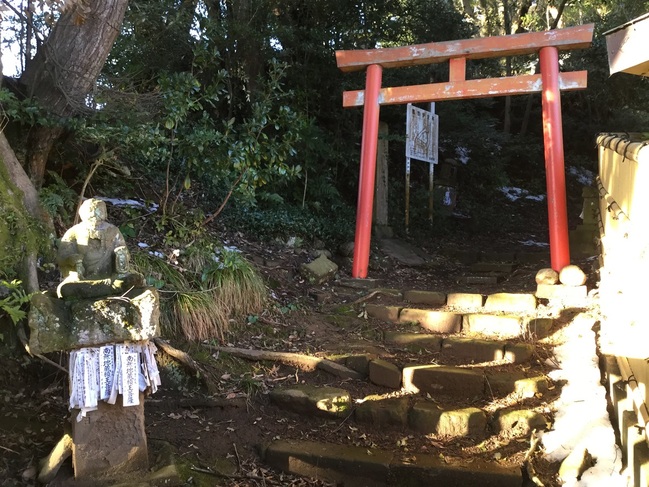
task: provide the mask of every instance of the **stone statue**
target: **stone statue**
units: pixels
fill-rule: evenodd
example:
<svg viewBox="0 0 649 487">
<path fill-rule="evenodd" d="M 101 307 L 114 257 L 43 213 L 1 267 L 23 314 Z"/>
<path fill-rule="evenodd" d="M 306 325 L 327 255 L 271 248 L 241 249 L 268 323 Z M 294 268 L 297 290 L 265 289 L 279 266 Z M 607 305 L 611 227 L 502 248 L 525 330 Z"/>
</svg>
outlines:
<svg viewBox="0 0 649 487">
<path fill-rule="evenodd" d="M 81 222 L 68 230 L 61 240 L 58 257 L 63 280 L 56 290 L 32 294 L 28 321 L 30 329 L 29 346 L 32 353 L 46 353 L 56 351 L 69 351 L 70 406 L 72 429 L 72 444 L 63 442 L 71 449 L 75 478 L 93 480 L 99 477 L 123 476 L 132 472 L 145 473 L 149 467 L 144 420 L 144 392 L 153 393 L 161 383 L 154 356 L 156 348 L 151 340 L 159 335 L 159 296 L 157 290 L 145 285 L 143 276 L 130 270 L 130 256 L 123 236 L 118 228 L 108 222 L 105 202 L 98 199 L 89 199 L 82 204 L 79 211 Z M 38 480 L 49 482 L 56 474 L 64 455 L 52 466 L 49 459 Z"/>
<path fill-rule="evenodd" d="M 146 286 L 143 276 L 130 270 L 130 256 L 125 240 L 118 227 L 108 222 L 105 202 L 95 198 L 84 201 L 79 210 L 80 223 L 70 228 L 61 239 L 58 256 L 58 260 L 63 279 L 55 293 L 36 293 L 31 300 L 29 323 L 31 329 L 30 344 L 35 354 L 58 350 L 71 350 L 111 343 L 148 340 L 159 335 L 159 298 L 156 290 Z"/>
<path fill-rule="evenodd" d="M 144 283 L 141 275 L 129 272 L 130 256 L 125 240 L 118 227 L 106 221 L 107 215 L 105 202 L 95 198 L 84 201 L 79 210 L 80 223 L 69 229 L 61 240 L 58 257 L 60 269 L 64 279 L 57 289 L 58 297 L 76 297 L 80 298 L 97 297 L 118 294 L 135 287 L 141 287 Z"/>
</svg>

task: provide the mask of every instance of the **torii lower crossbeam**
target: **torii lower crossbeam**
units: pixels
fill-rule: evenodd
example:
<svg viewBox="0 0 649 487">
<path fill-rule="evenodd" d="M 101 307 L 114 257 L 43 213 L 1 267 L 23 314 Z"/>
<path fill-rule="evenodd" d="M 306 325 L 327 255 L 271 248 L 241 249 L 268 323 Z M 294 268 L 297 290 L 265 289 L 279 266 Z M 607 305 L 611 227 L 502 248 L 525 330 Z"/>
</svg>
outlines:
<svg viewBox="0 0 649 487">
<path fill-rule="evenodd" d="M 366 278 L 368 270 L 380 105 L 478 98 L 542 92 L 542 99 L 551 264 L 557 272 L 570 263 L 567 217 L 560 94 L 561 90 L 585 89 L 587 85 L 586 71 L 559 73 L 558 53 L 560 49 L 576 49 L 588 47 L 592 43 L 593 24 L 560 30 L 417 45 L 386 49 L 336 52 L 338 67 L 344 71 L 367 69 L 365 90 L 344 92 L 343 107 L 364 106 L 364 112 L 355 243 L 352 277 Z M 532 53 L 539 53 L 541 75 L 526 75 L 489 79 L 466 80 L 466 60 Z M 449 82 L 403 87 L 381 88 L 382 68 L 400 67 L 449 61 Z"/>
</svg>

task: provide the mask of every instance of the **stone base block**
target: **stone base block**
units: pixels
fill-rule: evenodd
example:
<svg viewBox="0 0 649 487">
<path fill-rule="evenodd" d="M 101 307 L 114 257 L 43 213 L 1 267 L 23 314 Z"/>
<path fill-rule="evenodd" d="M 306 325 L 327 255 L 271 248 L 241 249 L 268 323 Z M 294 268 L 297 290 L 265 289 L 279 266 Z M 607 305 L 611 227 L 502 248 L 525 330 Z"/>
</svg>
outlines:
<svg viewBox="0 0 649 487">
<path fill-rule="evenodd" d="M 140 393 L 140 404 L 136 406 L 123 407 L 121 394 L 114 406 L 100 401 L 97 411 L 91 411 L 80 421 L 76 421 L 79 410 L 72 410 L 72 438 L 73 442 L 72 455 L 75 479 L 91 479 L 116 476 L 131 472 L 146 472 L 149 466 L 146 434 L 144 420 L 144 396 Z"/>
<path fill-rule="evenodd" d="M 406 290 L 403 294 L 403 299 L 409 302 L 419 304 L 424 304 L 432 306 L 443 306 L 446 302 L 446 294 L 441 292 L 432 291 L 410 290 Z"/>
<path fill-rule="evenodd" d="M 551 285 L 543 284 L 537 285 L 536 297 L 546 299 L 555 299 L 568 300 L 572 301 L 582 299 L 586 299 L 587 295 L 587 289 L 585 285 L 579 286 L 568 286 L 560 284 Z"/>
<path fill-rule="evenodd" d="M 382 386 L 397 389 L 401 387 L 401 370 L 395 365 L 380 358 L 369 363 L 369 378 L 372 383 Z"/>
<path fill-rule="evenodd" d="M 448 366 L 425 365 L 406 367 L 403 370 L 403 386 L 408 392 L 421 393 L 428 393 L 434 396 L 438 394 L 452 395 L 458 397 L 466 397 L 482 396 L 484 391 L 484 377 L 482 371 Z"/>
<path fill-rule="evenodd" d="M 488 295 L 484 307 L 488 311 L 495 311 L 509 313 L 516 313 L 520 312 L 524 313 L 529 312 L 535 312 L 537 305 L 536 299 L 532 294 L 502 293 Z"/>
<path fill-rule="evenodd" d="M 463 319 L 462 329 L 466 332 L 490 337 L 509 338 L 516 338 L 522 335 L 522 321 L 518 316 L 506 315 L 474 314 L 466 314 Z"/>
<path fill-rule="evenodd" d="M 504 359 L 504 346 L 503 342 L 457 337 L 449 337 L 444 340 L 442 344 L 442 352 L 446 355 L 464 359 L 470 362 L 485 362 L 498 361 Z"/>
<path fill-rule="evenodd" d="M 470 406 L 469 408 L 445 411 L 441 414 L 436 433 L 441 436 L 456 437 L 462 437 L 473 436 L 480 437 L 484 435 L 486 427 L 486 414 L 481 410 Z"/>
<path fill-rule="evenodd" d="M 331 261 L 324 255 L 320 255 L 318 258 L 307 264 L 302 264 L 300 268 L 301 273 L 311 284 L 318 285 L 322 284 L 332 278 L 338 270 L 337 264 Z"/>
<path fill-rule="evenodd" d="M 461 329 L 462 315 L 448 312 L 424 310 L 411 308 L 406 308 L 401 310 L 399 317 L 399 322 L 404 323 L 418 323 L 423 328 L 436 333 L 458 333 Z"/>
<path fill-rule="evenodd" d="M 399 332 L 385 332 L 384 339 L 386 343 L 397 345 L 413 351 L 417 351 L 425 349 L 434 352 L 438 352 L 441 350 L 442 342 L 442 337 L 436 335 L 426 334 L 403 333 Z"/>
<path fill-rule="evenodd" d="M 505 433 L 512 436 L 528 436 L 533 429 L 540 430 L 544 430 L 548 427 L 546 419 L 541 413 L 528 409 L 509 409 L 499 411 L 494 419 L 495 429 L 500 433 Z"/>
<path fill-rule="evenodd" d="M 391 398 L 385 399 L 380 396 L 369 396 L 355 409 L 355 417 L 358 422 L 371 423 L 377 426 L 382 425 L 392 425 L 403 426 L 407 424 L 409 408 L 409 399 L 405 397 Z"/>
<path fill-rule="evenodd" d="M 401 308 L 394 306 L 388 306 L 373 304 L 367 304 L 365 308 L 368 316 L 382 320 L 387 322 L 391 322 L 395 323 L 399 321 L 399 315 Z"/>
<path fill-rule="evenodd" d="M 451 307 L 474 309 L 482 308 L 484 300 L 484 296 L 480 294 L 470 293 L 449 293 L 447 297 L 447 305 Z"/>
<path fill-rule="evenodd" d="M 58 299 L 53 293 L 38 293 L 33 295 L 30 302 L 29 320 L 30 332 L 30 348 L 32 352 L 41 354 L 50 352 L 96 346 L 111 343 L 148 340 L 159 335 L 159 297 L 156 288 L 140 288 L 129 291 L 121 300 L 113 298 L 68 300 Z"/>
<path fill-rule="evenodd" d="M 302 414 L 308 415 L 329 416 L 336 417 L 343 416 L 348 413 L 351 406 L 351 398 L 348 392 L 344 389 L 332 387 L 319 387 L 307 385 L 296 385 L 273 389 L 270 394 L 271 401 L 280 408 Z"/>
</svg>

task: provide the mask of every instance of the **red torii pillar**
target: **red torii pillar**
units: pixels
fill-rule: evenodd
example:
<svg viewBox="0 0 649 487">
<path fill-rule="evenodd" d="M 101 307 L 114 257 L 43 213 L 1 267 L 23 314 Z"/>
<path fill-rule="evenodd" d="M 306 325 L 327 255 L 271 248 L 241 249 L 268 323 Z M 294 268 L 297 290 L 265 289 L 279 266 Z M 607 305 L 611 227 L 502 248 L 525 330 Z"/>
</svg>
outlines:
<svg viewBox="0 0 649 487">
<path fill-rule="evenodd" d="M 551 263 L 552 268 L 558 271 L 570 263 L 564 164 L 560 90 L 586 89 L 587 71 L 559 73 L 558 50 L 587 48 L 592 42 L 593 24 L 543 32 L 425 44 L 385 49 L 344 51 L 336 51 L 337 66 L 344 72 L 366 69 L 366 90 L 343 92 L 343 107 L 364 106 L 364 111 L 355 242 L 352 278 L 366 278 L 368 269 L 375 177 L 380 105 L 428 102 L 542 92 L 543 120 Z M 466 80 L 466 60 L 527 54 L 539 52 L 542 75 L 525 75 L 488 79 Z M 449 61 L 449 82 L 401 87 L 381 88 L 382 69 Z"/>
</svg>

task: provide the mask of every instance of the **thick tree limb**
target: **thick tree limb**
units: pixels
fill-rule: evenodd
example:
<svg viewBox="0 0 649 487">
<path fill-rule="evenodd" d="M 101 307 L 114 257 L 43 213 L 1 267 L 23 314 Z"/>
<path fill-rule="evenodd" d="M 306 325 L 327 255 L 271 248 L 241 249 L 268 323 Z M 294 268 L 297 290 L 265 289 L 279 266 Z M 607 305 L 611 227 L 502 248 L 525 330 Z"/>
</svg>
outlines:
<svg viewBox="0 0 649 487">
<path fill-rule="evenodd" d="M 90 2 L 76 2 L 69 8 L 62 12 L 47 38 L 39 47 L 35 56 L 26 66 L 19 81 L 25 86 L 28 96 L 37 100 L 42 107 L 55 118 L 65 118 L 75 113 L 82 113 L 90 110 L 86 103 L 87 96 L 92 90 L 116 38 L 120 31 L 128 0 L 103 0 Z M 63 127 L 46 124 L 33 127 L 29 134 L 27 145 L 27 165 L 30 173 L 29 175 L 37 189 L 41 187 L 50 150 L 63 131 Z"/>
<path fill-rule="evenodd" d="M 4 134 L 0 131 L 0 159 L 5 168 L 10 181 L 19 192 L 16 199 L 20 200 L 24 208 L 29 215 L 36 220 L 41 222 L 47 232 L 54 233 L 51 219 L 40 205 L 36 189 L 25 172 L 15 155 Z M 39 286 L 36 269 L 37 252 L 29 250 L 23 257 L 23 261 L 20 270 L 20 277 L 27 292 L 34 292 L 39 290 Z"/>
<path fill-rule="evenodd" d="M 295 365 L 306 370 L 314 370 L 317 368 L 325 371 L 342 378 L 362 379 L 362 375 L 355 371 L 337 363 L 327 359 L 296 353 L 236 348 L 237 347 L 212 347 L 217 350 L 241 358 L 258 361 L 265 360 L 279 362 L 290 365 Z"/>
</svg>

